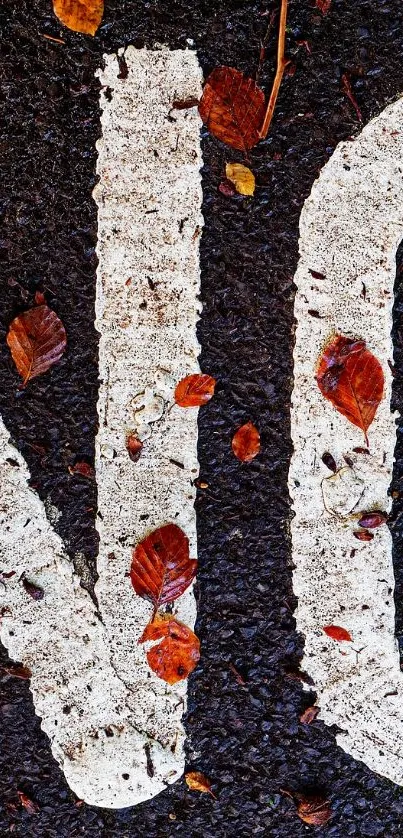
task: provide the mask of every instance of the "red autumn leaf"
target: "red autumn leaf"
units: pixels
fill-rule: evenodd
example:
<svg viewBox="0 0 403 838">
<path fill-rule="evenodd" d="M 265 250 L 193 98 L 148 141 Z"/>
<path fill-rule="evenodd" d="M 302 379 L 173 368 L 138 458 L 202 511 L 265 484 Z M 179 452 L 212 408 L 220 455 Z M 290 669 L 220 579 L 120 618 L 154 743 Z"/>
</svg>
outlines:
<svg viewBox="0 0 403 838">
<path fill-rule="evenodd" d="M 64 25 L 76 32 L 93 35 L 95 34 L 102 20 L 104 8 L 104 0 L 53 0 L 53 5 L 54 13 Z"/>
<path fill-rule="evenodd" d="M 354 531 L 353 535 L 354 535 L 357 540 L 360 540 L 366 542 L 372 541 L 374 537 L 373 533 L 365 529 L 364 529 L 360 531 Z"/>
<path fill-rule="evenodd" d="M 63 324 L 54 311 L 46 305 L 40 305 L 21 314 L 12 321 L 7 336 L 7 341 L 13 359 L 19 373 L 23 379 L 24 386 L 31 379 L 45 372 L 52 366 L 59 361 L 66 348 L 66 334 Z"/>
<path fill-rule="evenodd" d="M 253 79 L 245 77 L 243 73 L 231 67 L 222 66 L 215 69 L 206 80 L 201 100 L 199 104 L 199 111 L 201 118 L 208 129 L 214 136 L 233 148 L 246 152 L 259 142 L 266 108 L 264 92 L 258 87 Z"/>
<path fill-rule="evenodd" d="M 181 529 L 175 524 L 168 524 L 157 529 L 135 547 L 133 551 L 130 576 L 133 587 L 138 595 L 151 601 L 156 609 L 161 605 L 174 601 L 185 591 L 192 581 L 196 573 L 197 561 L 189 558 L 189 544 L 188 539 Z"/>
<path fill-rule="evenodd" d="M 211 788 L 211 783 L 209 779 L 201 772 L 197 771 L 193 771 L 185 773 L 185 780 L 188 787 L 192 790 L 208 793 L 215 799 L 217 799 L 213 792 Z"/>
<path fill-rule="evenodd" d="M 306 823 L 311 825 L 318 826 L 324 825 L 328 822 L 332 815 L 329 801 L 322 796 L 310 795 L 299 799 L 297 806 L 297 813 L 301 820 Z"/>
<path fill-rule="evenodd" d="M 200 643 L 195 634 L 185 625 L 170 615 L 156 615 L 153 621 L 147 625 L 138 643 L 149 641 L 158 640 L 162 641 L 147 652 L 147 659 L 150 667 L 158 676 L 169 684 L 173 684 L 188 677 L 195 667 L 200 658 Z"/>
<path fill-rule="evenodd" d="M 129 456 L 132 462 L 136 463 L 139 459 L 143 448 L 143 444 L 135 432 L 131 432 L 127 437 L 126 441 L 126 445 Z"/>
<path fill-rule="evenodd" d="M 26 810 L 30 815 L 37 814 L 40 810 L 39 805 L 33 801 L 26 795 L 17 789 L 17 793 L 21 804 Z"/>
<path fill-rule="evenodd" d="M 359 526 L 369 529 L 373 529 L 378 527 L 386 523 L 387 519 L 387 515 L 382 512 L 368 512 L 363 514 L 360 518 L 358 522 Z"/>
<path fill-rule="evenodd" d="M 339 642 L 346 641 L 352 641 L 352 637 L 350 633 L 344 628 L 339 626 L 333 625 L 327 625 L 323 627 L 323 631 L 331 638 Z"/>
<path fill-rule="evenodd" d="M 176 404 L 181 407 L 191 407 L 204 405 L 211 399 L 214 394 L 216 382 L 214 378 L 206 374 L 191 374 L 182 379 L 176 386 L 174 396 Z"/>
<path fill-rule="evenodd" d="M 260 453 L 260 433 L 250 421 L 239 428 L 232 438 L 232 450 L 236 457 L 243 462 L 248 462 L 255 458 Z"/>
<path fill-rule="evenodd" d="M 325 347 L 319 362 L 316 378 L 319 387 L 324 397 L 331 401 L 334 407 L 347 418 L 350 422 L 363 430 L 367 444 L 367 431 L 373 420 L 377 409 L 383 396 L 384 386 L 384 377 L 381 365 L 374 355 L 368 350 L 364 340 L 356 340 L 340 335 L 335 335 Z"/>
<path fill-rule="evenodd" d="M 323 15 L 326 15 L 329 11 L 331 6 L 332 0 L 316 0 L 315 6 L 316 6 Z"/>
<path fill-rule="evenodd" d="M 68 468 L 69 473 L 73 475 L 78 475 L 84 477 L 88 479 L 95 479 L 95 470 L 93 466 L 84 461 L 80 461 L 69 467 Z"/>
</svg>

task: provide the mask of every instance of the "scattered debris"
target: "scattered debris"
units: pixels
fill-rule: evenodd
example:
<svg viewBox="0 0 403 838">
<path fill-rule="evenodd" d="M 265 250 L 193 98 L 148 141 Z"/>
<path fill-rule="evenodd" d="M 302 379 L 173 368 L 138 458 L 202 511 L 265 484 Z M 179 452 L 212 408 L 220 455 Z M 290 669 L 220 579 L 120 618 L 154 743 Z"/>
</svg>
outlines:
<svg viewBox="0 0 403 838">
<path fill-rule="evenodd" d="M 352 104 L 358 119 L 361 123 L 363 121 L 361 112 L 357 102 L 352 92 L 351 83 L 346 73 L 341 76 L 342 87 L 342 91 Z"/>
</svg>

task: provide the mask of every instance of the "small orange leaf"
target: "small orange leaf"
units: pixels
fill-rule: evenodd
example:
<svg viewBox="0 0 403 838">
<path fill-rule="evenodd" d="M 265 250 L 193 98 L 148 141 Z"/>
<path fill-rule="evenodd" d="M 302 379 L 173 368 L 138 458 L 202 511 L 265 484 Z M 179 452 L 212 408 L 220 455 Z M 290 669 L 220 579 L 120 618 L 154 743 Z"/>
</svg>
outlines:
<svg viewBox="0 0 403 838">
<path fill-rule="evenodd" d="M 210 780 L 201 772 L 197 771 L 194 771 L 185 773 L 185 779 L 186 783 L 191 790 L 208 793 L 215 799 L 217 799 L 213 792 L 212 792 Z"/>
<path fill-rule="evenodd" d="M 202 120 L 212 134 L 220 140 L 233 148 L 246 152 L 259 142 L 260 134 L 266 110 L 264 92 L 258 87 L 253 79 L 245 77 L 242 72 L 227 66 L 222 66 L 215 69 L 206 80 L 199 106 L 199 112 Z"/>
<path fill-rule="evenodd" d="M 333 625 L 327 625 L 323 627 L 323 631 L 331 638 L 339 642 L 348 641 L 352 641 L 352 637 L 350 633 L 344 628 L 339 626 Z"/>
<path fill-rule="evenodd" d="M 126 441 L 126 445 L 129 456 L 131 460 L 135 463 L 139 460 L 143 447 L 143 443 L 135 432 L 131 432 L 127 437 Z"/>
<path fill-rule="evenodd" d="M 310 706 L 300 715 L 300 722 L 307 725 L 311 724 L 315 719 L 319 713 L 320 709 L 318 706 Z"/>
<path fill-rule="evenodd" d="M 354 340 L 341 335 L 336 335 L 329 342 L 325 348 L 319 361 L 316 378 L 319 388 L 326 399 L 330 400 L 334 407 L 352 423 L 363 430 L 367 444 L 367 431 L 372 422 L 383 395 L 384 387 L 384 377 L 382 368 L 378 360 L 367 348 L 364 340 Z"/>
<path fill-rule="evenodd" d="M 193 580 L 197 567 L 197 561 L 189 558 L 189 543 L 188 539 L 181 529 L 175 524 L 168 524 L 157 529 L 135 547 L 133 551 L 130 574 L 131 582 L 137 594 L 143 598 L 150 600 L 156 609 L 161 605 L 175 600 L 183 593 Z"/>
<path fill-rule="evenodd" d="M 256 427 L 250 422 L 248 422 L 239 428 L 232 440 L 232 450 L 236 457 L 243 462 L 248 462 L 255 458 L 260 453 L 260 435 Z"/>
<path fill-rule="evenodd" d="M 102 20 L 104 9 L 104 0 L 53 0 L 53 5 L 54 13 L 65 26 L 76 32 L 84 34 L 95 35 L 96 32 Z"/>
<path fill-rule="evenodd" d="M 297 813 L 302 821 L 310 825 L 319 826 L 326 824 L 332 816 L 332 812 L 330 806 L 330 802 L 325 798 L 321 796 L 307 796 L 299 800 L 297 807 Z"/>
<path fill-rule="evenodd" d="M 216 382 L 214 378 L 206 374 L 191 374 L 182 379 L 176 386 L 174 395 L 176 404 L 181 407 L 191 407 L 204 405 L 211 399 L 214 394 Z"/>
<path fill-rule="evenodd" d="M 196 635 L 185 625 L 170 615 L 156 615 L 153 621 L 147 625 L 138 643 L 142 643 L 147 641 L 158 640 L 162 641 L 147 652 L 147 659 L 150 667 L 156 675 L 171 685 L 188 677 L 197 664 L 200 658 L 200 644 Z"/>
<path fill-rule="evenodd" d="M 45 372 L 52 366 L 59 361 L 66 348 L 66 334 L 63 324 L 54 311 L 46 305 L 39 305 L 17 316 L 11 323 L 7 336 L 7 343 L 10 349 L 12 357 L 19 373 L 23 379 L 24 386 L 31 379 Z"/>
</svg>

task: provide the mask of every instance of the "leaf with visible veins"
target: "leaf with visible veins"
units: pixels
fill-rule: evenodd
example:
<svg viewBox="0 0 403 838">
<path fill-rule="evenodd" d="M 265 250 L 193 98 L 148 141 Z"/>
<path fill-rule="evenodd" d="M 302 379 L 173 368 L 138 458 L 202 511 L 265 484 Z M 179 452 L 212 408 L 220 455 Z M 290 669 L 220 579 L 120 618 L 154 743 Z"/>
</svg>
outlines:
<svg viewBox="0 0 403 838">
<path fill-rule="evenodd" d="M 84 34 L 95 35 L 96 32 L 102 20 L 104 9 L 104 0 L 53 0 L 53 5 L 54 13 L 65 26 L 74 31 Z"/>
<path fill-rule="evenodd" d="M 25 386 L 29 380 L 45 372 L 52 366 L 59 361 L 67 346 L 66 334 L 63 324 L 55 312 L 46 305 L 39 305 L 23 313 L 15 318 L 10 325 L 7 337 L 7 343 L 10 349 L 12 357 Z"/>
<path fill-rule="evenodd" d="M 197 561 L 189 558 L 189 543 L 188 539 L 181 529 L 175 524 L 168 524 L 157 529 L 135 547 L 133 551 L 130 578 L 135 591 L 140 596 L 152 602 L 155 609 L 162 605 L 175 600 L 185 591 L 192 581 L 196 573 Z"/>
<path fill-rule="evenodd" d="M 260 452 L 260 434 L 256 427 L 250 421 L 239 428 L 234 435 L 232 441 L 232 449 L 235 456 L 242 462 L 249 462 L 255 458 Z"/>
<path fill-rule="evenodd" d="M 341 335 L 337 335 L 329 341 L 323 352 L 319 361 L 316 378 L 321 394 L 332 403 L 335 408 L 353 424 L 358 427 L 364 432 L 366 444 L 368 444 L 367 432 L 373 420 L 384 393 L 384 375 L 381 365 L 377 359 L 367 348 L 364 340 L 355 340 Z"/>
<path fill-rule="evenodd" d="M 197 771 L 193 771 L 185 773 L 185 780 L 188 787 L 193 791 L 197 791 L 201 792 L 208 793 L 215 799 L 217 799 L 213 792 L 211 788 L 211 783 L 209 779 L 201 772 Z"/>
<path fill-rule="evenodd" d="M 211 399 L 214 394 L 216 382 L 214 378 L 207 374 L 199 374 L 188 375 L 179 382 L 176 387 L 174 397 L 177 405 L 184 408 L 204 405 Z"/>
<path fill-rule="evenodd" d="M 261 129 L 266 111 L 264 92 L 258 87 L 253 79 L 244 76 L 242 72 L 227 66 L 220 66 L 215 69 L 206 80 L 199 106 L 199 112 L 202 120 L 210 132 L 220 140 L 233 148 L 246 152 L 259 142 Z"/>
<path fill-rule="evenodd" d="M 171 685 L 188 677 L 197 664 L 200 658 L 200 644 L 196 635 L 185 625 L 170 615 L 156 615 L 152 622 L 148 624 L 138 642 L 143 643 L 147 641 L 162 640 L 158 644 L 150 649 L 147 653 L 147 658 L 150 668 L 162 679 Z"/>
</svg>

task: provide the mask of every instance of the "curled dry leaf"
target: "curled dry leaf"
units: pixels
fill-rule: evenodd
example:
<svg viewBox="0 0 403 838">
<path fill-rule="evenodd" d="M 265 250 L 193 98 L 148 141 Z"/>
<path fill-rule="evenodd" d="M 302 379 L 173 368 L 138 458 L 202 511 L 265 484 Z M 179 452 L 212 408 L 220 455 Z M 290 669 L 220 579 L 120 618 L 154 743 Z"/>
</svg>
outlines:
<svg viewBox="0 0 403 838">
<path fill-rule="evenodd" d="M 201 772 L 197 771 L 194 771 L 185 773 L 185 780 L 187 785 L 191 790 L 208 793 L 215 799 L 217 799 L 211 788 L 211 784 L 209 779 Z"/>
<path fill-rule="evenodd" d="M 162 640 L 158 644 L 150 649 L 147 653 L 147 659 L 150 667 L 156 675 L 171 685 L 188 677 L 197 664 L 200 658 L 200 644 L 196 635 L 185 625 L 170 615 L 156 615 L 153 621 L 147 625 L 139 641 L 140 644 L 147 641 Z"/>
<path fill-rule="evenodd" d="M 352 641 L 352 637 L 350 633 L 344 628 L 336 625 L 327 625 L 323 626 L 323 630 L 328 636 L 334 640 L 339 642 L 348 641 Z"/>
<path fill-rule="evenodd" d="M 241 164 L 235 163 L 226 163 L 226 177 L 234 186 L 237 192 L 242 195 L 250 196 L 254 195 L 255 189 L 255 177 L 252 171 L 247 167 Z"/>
<path fill-rule="evenodd" d="M 189 375 L 184 378 L 177 384 L 174 395 L 176 404 L 181 407 L 191 407 L 204 405 L 211 399 L 214 394 L 216 381 L 211 375 L 197 373 Z"/>
<path fill-rule="evenodd" d="M 127 437 L 126 441 L 126 445 L 129 456 L 131 460 L 135 463 L 139 460 L 143 447 L 143 443 L 135 432 L 131 432 Z"/>
<path fill-rule="evenodd" d="M 250 422 L 248 422 L 237 430 L 232 440 L 232 450 L 236 457 L 243 462 L 248 462 L 255 458 L 260 453 L 260 434 L 256 427 Z"/>
<path fill-rule="evenodd" d="M 21 804 L 26 810 L 30 815 L 37 814 L 40 810 L 39 805 L 33 801 L 26 795 L 17 789 L 17 793 Z"/>
<path fill-rule="evenodd" d="M 307 725 L 311 724 L 316 718 L 319 713 L 320 708 L 316 706 L 310 706 L 301 714 L 300 718 L 300 722 Z"/>
<path fill-rule="evenodd" d="M 46 305 L 40 305 L 29 310 L 16 317 L 11 323 L 7 336 L 7 343 L 10 349 L 12 357 L 19 373 L 23 379 L 24 386 L 31 379 L 45 372 L 52 366 L 59 361 L 66 348 L 66 334 L 63 324 L 54 311 Z"/>
<path fill-rule="evenodd" d="M 318 826 L 324 825 L 328 822 L 332 815 L 330 803 L 326 798 L 321 796 L 311 795 L 299 799 L 297 805 L 297 813 L 301 820 L 306 823 L 311 825 Z"/>
<path fill-rule="evenodd" d="M 201 118 L 208 129 L 214 136 L 233 148 L 246 152 L 259 142 L 260 136 L 260 131 L 265 115 L 265 96 L 263 91 L 258 87 L 253 79 L 245 77 L 242 73 L 234 68 L 226 66 L 222 66 L 215 69 L 206 80 L 201 100 L 199 104 L 199 111 Z"/>
<path fill-rule="evenodd" d="M 353 536 L 354 534 L 355 538 L 361 541 L 367 542 L 372 541 L 374 537 L 373 533 L 365 529 L 364 529 L 360 531 L 354 531 Z"/>
<path fill-rule="evenodd" d="M 363 430 L 368 445 L 367 432 L 373 420 L 384 392 L 384 377 L 381 365 L 374 355 L 368 350 L 364 340 L 356 340 L 340 335 L 336 335 L 329 342 L 325 348 L 319 361 L 316 379 L 323 396 L 331 402 L 335 408 L 353 424 Z"/>
<path fill-rule="evenodd" d="M 155 609 L 162 605 L 175 600 L 185 591 L 192 581 L 196 573 L 197 561 L 189 558 L 189 543 L 188 539 L 181 529 L 175 524 L 168 524 L 157 529 L 134 548 L 130 573 L 131 582 L 137 594 L 153 603 Z"/>
<path fill-rule="evenodd" d="M 96 32 L 102 20 L 104 9 L 104 0 L 53 0 L 53 5 L 54 13 L 65 26 L 74 31 L 84 34 L 95 35 Z"/>
<path fill-rule="evenodd" d="M 378 527 L 386 523 L 388 517 L 386 513 L 377 511 L 364 513 L 361 517 L 358 522 L 359 526 L 368 529 L 373 529 Z"/>
</svg>

